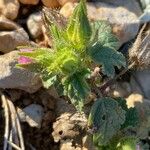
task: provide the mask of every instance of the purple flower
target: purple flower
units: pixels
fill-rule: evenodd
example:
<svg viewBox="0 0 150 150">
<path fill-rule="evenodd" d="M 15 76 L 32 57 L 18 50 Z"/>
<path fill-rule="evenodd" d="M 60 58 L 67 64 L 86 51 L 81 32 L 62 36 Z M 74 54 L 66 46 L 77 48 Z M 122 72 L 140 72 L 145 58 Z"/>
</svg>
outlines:
<svg viewBox="0 0 150 150">
<path fill-rule="evenodd" d="M 18 60 L 18 63 L 21 64 L 27 64 L 32 62 L 32 59 L 29 58 L 24 56 L 20 56 Z"/>
<path fill-rule="evenodd" d="M 24 56 L 20 56 L 18 59 L 18 63 L 21 64 L 27 64 L 33 62 L 32 59 Z M 23 48 L 25 49 L 20 49 L 20 52 L 32 52 L 32 49 L 31 49 Z"/>
</svg>

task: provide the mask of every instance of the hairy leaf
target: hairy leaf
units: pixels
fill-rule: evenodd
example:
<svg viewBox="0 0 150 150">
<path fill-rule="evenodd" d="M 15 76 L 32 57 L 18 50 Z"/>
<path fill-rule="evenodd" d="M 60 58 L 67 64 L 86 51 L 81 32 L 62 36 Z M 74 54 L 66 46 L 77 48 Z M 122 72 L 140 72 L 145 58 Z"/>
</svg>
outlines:
<svg viewBox="0 0 150 150">
<path fill-rule="evenodd" d="M 91 45 L 93 46 L 89 48 L 89 54 L 93 61 L 98 64 L 101 65 L 102 65 L 102 72 L 108 76 L 113 77 L 115 74 L 115 68 L 113 67 L 117 66 L 119 68 L 123 66 L 125 67 L 126 65 L 126 61 L 124 55 L 119 52 L 113 49 L 106 46 L 99 44 L 101 43 L 97 43 L 93 45 Z"/>
<path fill-rule="evenodd" d="M 48 89 L 50 87 L 55 83 L 57 79 L 56 75 L 49 74 L 45 75 L 47 74 L 43 74 L 42 77 L 43 86 Z"/>
<path fill-rule="evenodd" d="M 56 51 L 57 49 L 57 51 L 67 47 L 70 48 L 74 47 L 72 46 L 70 41 L 69 40 L 67 36 L 67 33 L 63 31 L 64 30 L 59 28 L 55 25 L 51 25 L 50 28 L 51 34 L 53 41 L 53 46 Z"/>
<path fill-rule="evenodd" d="M 90 40 L 91 36 L 91 28 L 90 24 L 88 20 L 86 7 L 85 2 L 85 0 L 81 0 L 80 2 L 75 9 L 68 24 L 67 29 L 68 38 L 70 39 L 76 48 L 81 50 L 81 49 L 85 47 L 85 43 L 86 45 L 89 40 Z"/>
<path fill-rule="evenodd" d="M 55 89 L 56 89 L 59 96 L 63 96 L 64 94 L 64 88 L 62 82 L 61 83 L 61 79 L 58 75 L 57 78 L 57 80 L 55 81 L 53 85 L 54 85 Z"/>
<path fill-rule="evenodd" d="M 114 36 L 116 35 L 112 34 L 112 29 L 109 23 L 107 22 L 109 21 L 105 21 L 101 20 L 100 21 L 96 21 L 91 24 L 92 26 L 92 32 L 93 30 L 91 40 L 94 44 L 96 41 L 96 43 L 98 42 L 102 44 L 100 45 L 114 49 L 118 49 L 118 39 Z"/>
<path fill-rule="evenodd" d="M 95 145 L 100 146 L 104 146 L 108 144 L 110 140 L 118 131 L 121 127 L 125 120 L 125 112 L 118 104 L 114 99 L 110 98 L 103 98 L 95 101 L 94 105 L 93 105 L 89 116 L 89 120 L 88 122 L 89 126 L 91 126 L 95 129 L 95 133 L 93 135 L 93 140 L 95 144 Z"/>
<path fill-rule="evenodd" d="M 83 107 L 85 98 L 89 95 L 90 89 L 86 81 L 86 79 L 90 72 L 88 71 L 90 70 L 84 69 L 79 72 L 77 72 L 65 79 L 64 80 L 64 85 L 65 95 L 66 95 L 70 98 L 72 103 L 76 106 L 77 109 L 81 111 L 82 107 Z"/>
<path fill-rule="evenodd" d="M 36 63 L 30 63 L 28 64 L 17 64 L 16 67 L 20 67 L 26 69 L 27 69 L 35 73 L 41 73 L 43 69 L 44 71 L 44 68 L 40 65 L 42 64 Z"/>
<path fill-rule="evenodd" d="M 33 59 L 35 63 L 41 63 L 39 64 L 43 65 L 43 67 L 47 67 L 52 63 L 54 54 L 51 49 L 45 48 L 33 48 L 33 51 L 31 52 L 19 52 L 18 54 L 21 56 L 23 56 Z"/>
<path fill-rule="evenodd" d="M 52 70 L 54 72 L 59 72 L 64 75 L 70 75 L 74 74 L 74 72 L 78 71 L 79 65 L 80 67 L 82 66 L 81 61 L 76 53 L 75 54 L 73 50 L 68 48 L 65 48 L 61 50 L 56 53 L 54 57 L 54 61 L 51 66 L 50 70 Z"/>
<path fill-rule="evenodd" d="M 126 138 L 122 138 L 118 144 L 117 149 L 118 150 L 136 150 L 136 146 L 137 140 L 135 137 L 124 137 Z"/>
<path fill-rule="evenodd" d="M 139 124 L 139 119 L 137 109 L 135 108 L 128 108 L 126 102 L 126 100 L 122 98 L 118 98 L 116 99 L 119 104 L 122 108 L 122 109 L 126 111 L 126 118 L 124 124 L 123 123 L 122 128 L 130 127 L 134 127 L 137 126 L 138 122 Z"/>
</svg>

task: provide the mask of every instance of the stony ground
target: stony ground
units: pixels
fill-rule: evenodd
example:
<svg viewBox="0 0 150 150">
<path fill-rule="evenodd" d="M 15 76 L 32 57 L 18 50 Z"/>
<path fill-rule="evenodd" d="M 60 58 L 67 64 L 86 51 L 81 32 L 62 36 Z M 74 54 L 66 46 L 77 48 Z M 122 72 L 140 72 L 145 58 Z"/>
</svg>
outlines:
<svg viewBox="0 0 150 150">
<path fill-rule="evenodd" d="M 51 47 L 52 42 L 47 33 L 42 20 L 41 10 L 43 6 L 59 10 L 60 14 L 67 18 L 70 16 L 78 0 L 0 0 L 0 79 L 0 90 L 13 102 L 22 123 L 21 124 L 25 141 L 26 150 L 60 150 L 80 150 L 84 148 L 84 150 L 93 150 L 93 147 L 85 133 L 84 129 L 80 129 L 86 126 L 87 119 L 86 116 L 79 116 L 75 111 L 73 106 L 64 98 L 60 98 L 54 88 L 47 90 L 43 88 L 39 76 L 34 74 L 29 71 L 20 69 L 15 67 L 18 58 L 17 49 L 18 46 L 28 45 L 29 43 L 46 47 Z M 126 98 L 128 105 L 133 106 L 140 103 L 137 107 L 143 119 L 143 123 L 139 129 L 139 135 L 144 142 L 149 144 L 150 128 L 150 66 L 150 24 L 150 1 L 142 0 L 92 0 L 87 3 L 88 18 L 89 16 L 90 21 L 97 20 L 108 20 L 112 25 L 113 31 L 119 40 L 119 45 L 118 50 L 122 51 L 126 57 L 128 53 L 131 58 L 138 57 L 138 62 L 135 68 L 128 72 L 109 89 L 109 95 L 116 97 L 122 97 Z M 1 101 L 0 102 L 0 148 L 1 150 L 3 145 L 4 123 L 4 114 Z M 144 23 L 148 23 L 144 31 L 135 44 L 139 48 L 129 49 L 134 42 L 141 28 Z M 76 128 L 79 123 L 81 125 Z"/>
</svg>

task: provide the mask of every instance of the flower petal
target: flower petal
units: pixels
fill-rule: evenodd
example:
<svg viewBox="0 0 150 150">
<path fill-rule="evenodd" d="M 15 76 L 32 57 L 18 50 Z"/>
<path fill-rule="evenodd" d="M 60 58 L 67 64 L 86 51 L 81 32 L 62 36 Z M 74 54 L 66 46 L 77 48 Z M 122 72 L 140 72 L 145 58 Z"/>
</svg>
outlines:
<svg viewBox="0 0 150 150">
<path fill-rule="evenodd" d="M 18 63 L 21 64 L 27 64 L 32 62 L 32 59 L 22 56 L 20 56 L 18 60 Z"/>
</svg>

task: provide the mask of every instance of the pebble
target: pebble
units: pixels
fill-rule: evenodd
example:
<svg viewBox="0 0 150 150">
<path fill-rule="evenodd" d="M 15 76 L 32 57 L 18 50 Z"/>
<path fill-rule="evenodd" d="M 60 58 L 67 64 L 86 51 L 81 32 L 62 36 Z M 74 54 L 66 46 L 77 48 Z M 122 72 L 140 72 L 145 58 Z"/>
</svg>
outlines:
<svg viewBox="0 0 150 150">
<path fill-rule="evenodd" d="M 37 5 L 39 2 L 39 0 L 19 0 L 20 3 L 24 4 L 33 5 Z"/>
<path fill-rule="evenodd" d="M 18 28 L 18 29 L 11 31 L 1 31 L 0 34 L 0 50 L 2 53 L 6 53 L 10 52 L 14 50 L 19 46 L 24 46 L 29 44 L 29 37 L 28 35 L 23 28 Z"/>
<path fill-rule="evenodd" d="M 17 1 L 19 0 L 0 0 L 0 8 L 1 12 L 0 10 L 0 16 L 2 14 L 3 15 L 9 19 L 13 20 L 17 18 L 20 6 L 19 2 Z"/>
<path fill-rule="evenodd" d="M 42 119 L 44 115 L 44 112 L 43 107 L 37 104 L 32 104 L 28 106 L 23 109 L 19 109 L 19 107 L 17 111 L 19 116 L 19 117 L 22 122 L 26 122 L 32 127 L 40 128 L 42 123 Z"/>
<path fill-rule="evenodd" d="M 60 7 L 60 5 L 58 1 L 56 0 L 41 0 L 43 4 L 44 5 L 49 8 L 56 8 Z"/>
<path fill-rule="evenodd" d="M 37 38 L 42 35 L 42 19 L 41 12 L 37 12 L 32 14 L 28 17 L 27 22 L 27 26 L 30 33 L 33 38 Z"/>
<path fill-rule="evenodd" d="M 23 68 L 18 68 L 15 66 L 17 63 L 18 55 L 18 51 L 12 51 L 12 52 L 2 55 L 0 55 L 0 65 L 1 63 L 0 72 L 0 88 L 5 89 L 20 89 L 30 93 L 33 93 L 37 91 L 42 85 L 41 80 L 39 76 L 33 73 L 28 70 L 22 69 Z"/>
</svg>

